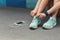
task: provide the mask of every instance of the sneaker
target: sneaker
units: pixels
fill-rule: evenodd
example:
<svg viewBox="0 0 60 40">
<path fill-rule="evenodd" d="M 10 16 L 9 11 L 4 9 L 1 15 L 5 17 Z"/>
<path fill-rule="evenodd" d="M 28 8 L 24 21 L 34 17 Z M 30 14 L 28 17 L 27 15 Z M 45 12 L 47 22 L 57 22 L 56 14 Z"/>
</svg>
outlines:
<svg viewBox="0 0 60 40">
<path fill-rule="evenodd" d="M 34 17 L 29 27 L 30 27 L 30 29 L 34 30 L 38 28 L 38 26 L 41 22 L 42 21 L 38 18 Z"/>
<path fill-rule="evenodd" d="M 43 28 L 46 29 L 51 29 L 55 26 L 56 26 L 57 23 L 56 19 L 55 19 L 51 17 L 50 17 L 48 21 L 47 22 L 43 24 Z"/>
</svg>

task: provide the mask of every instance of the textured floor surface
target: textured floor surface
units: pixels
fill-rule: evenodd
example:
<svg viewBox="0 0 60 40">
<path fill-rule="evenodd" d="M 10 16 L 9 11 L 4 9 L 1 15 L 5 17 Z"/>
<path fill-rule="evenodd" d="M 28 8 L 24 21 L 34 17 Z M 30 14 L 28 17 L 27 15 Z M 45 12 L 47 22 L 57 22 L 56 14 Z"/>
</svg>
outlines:
<svg viewBox="0 0 60 40">
<path fill-rule="evenodd" d="M 29 11 L 29 9 L 25 9 L 15 8 L 0 8 L 0 40 L 60 40 L 60 20 L 59 22 L 60 19 L 58 17 L 58 23 L 56 27 L 51 30 L 45 30 L 41 28 L 43 27 L 41 27 L 36 30 L 31 30 L 29 29 L 29 25 L 32 19 L 33 18 L 29 16 L 30 9 Z M 18 21 L 26 21 L 24 22 L 26 23 L 21 26 L 16 26 L 12 24 Z"/>
</svg>

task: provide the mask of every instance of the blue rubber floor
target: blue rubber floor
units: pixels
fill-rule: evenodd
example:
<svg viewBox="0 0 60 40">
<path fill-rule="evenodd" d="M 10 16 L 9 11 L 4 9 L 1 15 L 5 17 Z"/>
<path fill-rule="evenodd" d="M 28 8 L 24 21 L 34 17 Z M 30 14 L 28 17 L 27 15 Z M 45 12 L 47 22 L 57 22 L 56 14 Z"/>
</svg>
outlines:
<svg viewBox="0 0 60 40">
<path fill-rule="evenodd" d="M 51 30 L 46 30 L 42 29 L 42 26 L 36 30 L 31 30 L 29 29 L 29 25 L 32 19 L 33 18 L 29 16 L 29 12 L 32 11 L 30 9 L 26 9 L 22 8 L 24 9 L 20 8 L 0 8 L 0 40 L 60 40 L 60 20 L 59 22 L 60 19 L 58 17 L 58 23 L 56 27 Z M 21 26 L 17 26 L 13 25 L 13 24 L 18 21 L 26 21 L 24 22 L 26 23 Z"/>
</svg>

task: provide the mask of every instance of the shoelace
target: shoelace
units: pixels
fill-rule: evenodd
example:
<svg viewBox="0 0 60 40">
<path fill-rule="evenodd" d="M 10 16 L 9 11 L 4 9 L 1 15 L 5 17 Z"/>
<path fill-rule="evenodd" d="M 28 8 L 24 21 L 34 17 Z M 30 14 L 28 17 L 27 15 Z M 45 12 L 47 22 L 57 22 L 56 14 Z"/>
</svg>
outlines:
<svg viewBox="0 0 60 40">
<path fill-rule="evenodd" d="M 49 19 L 48 21 L 48 25 L 50 22 L 50 24 L 54 24 L 55 22 L 55 20 L 53 19 Z"/>
<path fill-rule="evenodd" d="M 38 22 L 40 20 L 38 18 L 34 18 L 33 21 L 34 22 Z"/>
</svg>

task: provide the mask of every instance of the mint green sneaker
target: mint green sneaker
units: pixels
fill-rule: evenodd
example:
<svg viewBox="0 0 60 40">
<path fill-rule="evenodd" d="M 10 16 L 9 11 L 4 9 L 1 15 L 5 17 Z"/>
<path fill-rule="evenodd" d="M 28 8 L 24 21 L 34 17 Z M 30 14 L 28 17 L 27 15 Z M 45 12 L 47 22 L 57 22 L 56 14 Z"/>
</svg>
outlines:
<svg viewBox="0 0 60 40">
<path fill-rule="evenodd" d="M 34 17 L 29 27 L 30 27 L 31 30 L 34 30 L 38 28 L 38 26 L 41 22 L 42 21 L 38 18 Z"/>
<path fill-rule="evenodd" d="M 49 29 L 47 30 L 52 29 L 55 25 L 56 27 L 57 22 L 56 19 L 55 19 L 51 17 L 50 18 L 47 22 L 43 24 L 43 28 L 45 29 Z"/>
</svg>

